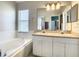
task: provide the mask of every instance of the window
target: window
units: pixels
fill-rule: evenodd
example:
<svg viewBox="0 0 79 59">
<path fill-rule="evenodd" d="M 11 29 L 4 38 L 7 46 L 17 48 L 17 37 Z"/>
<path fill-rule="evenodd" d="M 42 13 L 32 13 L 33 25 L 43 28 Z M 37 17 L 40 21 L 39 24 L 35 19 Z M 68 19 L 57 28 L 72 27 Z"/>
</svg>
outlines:
<svg viewBox="0 0 79 59">
<path fill-rule="evenodd" d="M 18 32 L 28 32 L 29 30 L 29 10 L 19 10 L 18 13 Z"/>
</svg>

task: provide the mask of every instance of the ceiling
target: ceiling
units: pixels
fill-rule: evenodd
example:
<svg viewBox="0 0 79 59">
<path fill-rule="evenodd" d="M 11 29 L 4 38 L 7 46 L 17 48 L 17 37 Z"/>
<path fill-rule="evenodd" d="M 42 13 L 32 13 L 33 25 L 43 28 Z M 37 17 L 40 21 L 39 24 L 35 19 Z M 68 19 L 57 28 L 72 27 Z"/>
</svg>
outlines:
<svg viewBox="0 0 79 59">
<path fill-rule="evenodd" d="M 48 3 L 53 3 L 58 1 L 16 1 L 17 4 L 29 2 L 27 3 L 34 3 L 39 4 L 39 3 L 43 5 L 47 4 Z M 59 1 L 61 4 L 61 6 L 70 5 L 71 5 L 71 2 L 73 1 Z"/>
</svg>

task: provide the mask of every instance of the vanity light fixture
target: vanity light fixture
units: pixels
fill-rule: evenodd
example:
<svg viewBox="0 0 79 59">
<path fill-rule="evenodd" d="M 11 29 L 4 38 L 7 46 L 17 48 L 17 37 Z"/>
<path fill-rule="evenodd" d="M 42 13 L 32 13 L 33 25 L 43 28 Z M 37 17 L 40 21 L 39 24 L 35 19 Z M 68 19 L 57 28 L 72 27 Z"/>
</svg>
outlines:
<svg viewBox="0 0 79 59">
<path fill-rule="evenodd" d="M 47 4 L 46 9 L 48 12 L 50 9 L 50 4 Z"/>
<path fill-rule="evenodd" d="M 60 3 L 57 3 L 56 8 L 57 10 L 60 9 Z"/>
<path fill-rule="evenodd" d="M 52 10 L 56 10 L 60 9 L 61 5 L 60 2 L 57 2 L 53 3 L 49 3 L 46 5 L 46 9 L 47 11 Z"/>
<path fill-rule="evenodd" d="M 55 4 L 51 4 L 51 10 L 55 10 Z"/>
</svg>

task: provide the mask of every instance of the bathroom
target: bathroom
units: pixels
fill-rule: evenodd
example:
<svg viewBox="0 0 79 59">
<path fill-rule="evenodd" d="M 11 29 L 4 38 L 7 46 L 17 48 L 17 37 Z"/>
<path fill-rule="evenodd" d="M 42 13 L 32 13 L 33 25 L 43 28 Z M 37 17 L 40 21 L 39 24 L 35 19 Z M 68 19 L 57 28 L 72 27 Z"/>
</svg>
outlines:
<svg viewBox="0 0 79 59">
<path fill-rule="evenodd" d="M 78 52 L 77 45 L 78 47 L 79 31 L 79 12 L 78 14 L 79 10 L 79 0 L 78 2 L 76 1 L 0 1 L 0 25 L 1 23 L 0 28 L 0 56 L 3 57 L 69 57 L 67 56 L 71 57 L 75 57 L 74 56 L 78 57 L 79 56 L 77 52 Z M 51 7 L 53 3 L 56 6 L 57 3 L 60 3 L 60 9 L 51 10 L 53 9 Z M 67 46 L 68 43 L 73 44 L 71 45 L 75 44 L 75 46 L 70 46 L 72 45 Z M 66 46 L 67 47 L 71 47 L 71 51 L 68 49 L 70 48 L 64 48 L 65 44 Z M 56 48 L 60 49 L 60 51 L 59 52 Z M 50 8 L 47 7 L 47 3 L 48 4 Z M 43 39 L 44 38 L 47 40 L 42 41 Z M 59 41 L 56 40 L 59 39 Z M 65 40 L 66 38 L 67 40 L 67 41 Z M 49 46 L 50 50 L 48 48 Z M 69 40 L 71 39 L 72 41 Z M 56 42 L 57 44 L 54 43 Z M 44 49 L 46 48 L 47 50 Z M 70 52 L 68 53 L 69 50 Z M 73 47 L 73 51 L 72 49 Z M 76 40 L 73 40 L 74 39 Z M 61 44 L 62 43 L 64 44 Z M 41 48 L 42 47 L 44 48 Z"/>
</svg>

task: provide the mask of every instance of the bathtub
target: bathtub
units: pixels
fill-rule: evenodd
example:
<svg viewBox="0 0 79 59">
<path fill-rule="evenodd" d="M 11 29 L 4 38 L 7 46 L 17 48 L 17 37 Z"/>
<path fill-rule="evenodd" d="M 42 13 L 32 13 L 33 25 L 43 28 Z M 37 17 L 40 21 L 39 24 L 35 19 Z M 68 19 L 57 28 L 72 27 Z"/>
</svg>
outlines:
<svg viewBox="0 0 79 59">
<path fill-rule="evenodd" d="M 28 53 L 31 53 L 32 49 L 32 39 L 15 39 L 13 40 L 12 40 L 8 42 L 1 46 L 3 47 L 1 49 L 2 55 L 0 56 L 5 57 L 26 57 L 30 54 Z"/>
</svg>

